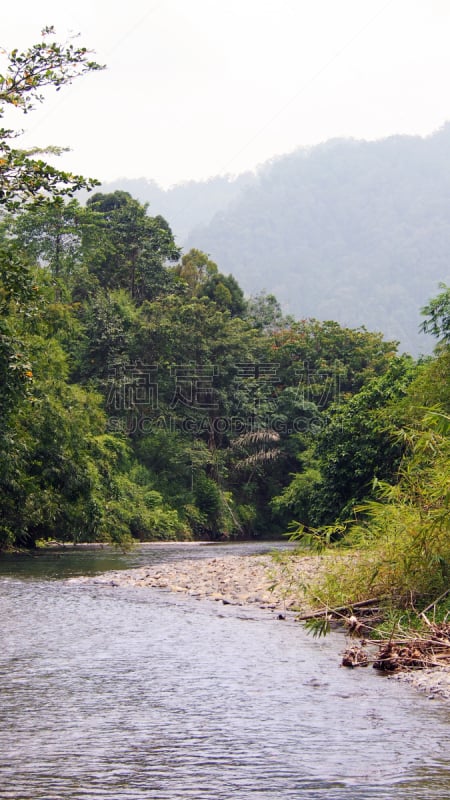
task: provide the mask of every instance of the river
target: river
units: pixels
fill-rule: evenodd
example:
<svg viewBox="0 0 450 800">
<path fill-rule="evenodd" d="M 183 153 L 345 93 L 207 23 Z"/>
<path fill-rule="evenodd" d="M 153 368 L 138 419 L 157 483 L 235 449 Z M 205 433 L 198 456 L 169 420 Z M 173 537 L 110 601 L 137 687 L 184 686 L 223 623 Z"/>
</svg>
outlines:
<svg viewBox="0 0 450 800">
<path fill-rule="evenodd" d="M 270 612 L 203 601 L 155 589 L 125 589 L 76 583 L 67 578 L 177 558 L 222 555 L 223 546 L 145 545 L 124 556 L 106 548 L 54 551 L 36 556 L 3 556 L 0 560 L 1 645 L 0 650 L 0 799 L 14 800 L 258 800 L 447 800 L 450 796 L 449 708 L 442 700 L 430 700 L 407 685 L 381 677 L 373 669 L 348 670 L 338 667 L 343 636 L 337 634 L 315 641 L 294 620 L 278 621 Z M 260 545 L 231 545 L 226 552 L 255 552 Z"/>
</svg>

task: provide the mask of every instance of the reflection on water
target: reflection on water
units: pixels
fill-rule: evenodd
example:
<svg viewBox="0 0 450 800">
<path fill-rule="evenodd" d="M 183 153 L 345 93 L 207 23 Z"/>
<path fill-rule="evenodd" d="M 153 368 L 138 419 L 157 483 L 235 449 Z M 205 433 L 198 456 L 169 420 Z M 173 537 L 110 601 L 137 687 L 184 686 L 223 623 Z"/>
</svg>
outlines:
<svg viewBox="0 0 450 800">
<path fill-rule="evenodd" d="M 312 640 L 295 621 L 280 622 L 268 612 L 194 600 L 162 591 L 75 585 L 39 578 L 24 580 L 10 571 L 0 582 L 2 646 L 0 652 L 0 799 L 14 800 L 179 800 L 192 797 L 198 800 L 371 800 L 449 800 L 448 708 L 438 700 L 431 702 L 408 687 L 382 678 L 372 670 L 344 670 L 339 668 L 340 635 L 321 641 Z M 130 558 L 172 558 L 176 548 L 144 548 L 144 555 L 137 553 Z M 66 576 L 79 571 L 70 553 Z M 119 556 L 89 553 L 91 561 Z M 194 550 L 209 552 L 207 548 L 181 548 L 190 558 Z M 40 573 L 52 576 L 50 555 L 50 563 Z"/>
<path fill-rule="evenodd" d="M 0 554 L 0 576 L 19 576 L 25 579 L 56 579 L 84 575 L 93 575 L 112 570 L 133 568 L 170 560 L 218 557 L 228 554 L 257 554 L 269 552 L 274 549 L 292 549 L 293 545 L 288 542 L 255 541 L 243 543 L 155 543 L 141 544 L 126 552 L 107 546 L 100 545 L 52 548 L 33 551 L 29 553 L 10 554 Z"/>
</svg>

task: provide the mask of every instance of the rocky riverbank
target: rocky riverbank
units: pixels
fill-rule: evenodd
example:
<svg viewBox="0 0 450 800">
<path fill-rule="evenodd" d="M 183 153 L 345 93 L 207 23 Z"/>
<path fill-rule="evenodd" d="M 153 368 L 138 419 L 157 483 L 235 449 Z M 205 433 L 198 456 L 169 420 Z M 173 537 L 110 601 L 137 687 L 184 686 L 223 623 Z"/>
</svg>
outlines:
<svg viewBox="0 0 450 800">
<path fill-rule="evenodd" d="M 186 594 L 199 600 L 206 599 L 228 604 L 241 605 L 257 605 L 282 617 L 310 610 L 306 599 L 305 588 L 319 577 L 326 567 L 326 556 L 293 556 L 286 560 L 278 560 L 269 555 L 253 556 L 230 556 L 206 559 L 186 559 L 127 570 L 104 573 L 94 578 L 76 578 L 76 582 L 101 584 L 115 587 L 156 588 Z M 408 682 L 431 698 L 439 697 L 450 700 L 450 668 L 436 668 L 397 673 L 392 678 Z"/>
<path fill-rule="evenodd" d="M 222 558 L 200 559 L 188 559 L 151 566 L 105 573 L 95 578 L 85 578 L 84 581 L 123 587 L 158 588 L 187 594 L 198 599 L 211 599 L 226 604 L 243 605 L 256 604 L 261 607 L 282 612 L 304 610 L 308 608 L 303 587 L 316 578 L 324 567 L 324 560 L 318 556 L 293 557 L 287 562 L 276 560 L 269 555 L 254 556 L 227 556 Z"/>
<path fill-rule="evenodd" d="M 399 672 L 392 676 L 391 679 L 401 680 L 410 684 L 423 693 L 426 693 L 429 699 L 442 698 L 450 702 L 450 667 L 437 667 L 431 669 L 415 670 L 408 672 Z"/>
</svg>

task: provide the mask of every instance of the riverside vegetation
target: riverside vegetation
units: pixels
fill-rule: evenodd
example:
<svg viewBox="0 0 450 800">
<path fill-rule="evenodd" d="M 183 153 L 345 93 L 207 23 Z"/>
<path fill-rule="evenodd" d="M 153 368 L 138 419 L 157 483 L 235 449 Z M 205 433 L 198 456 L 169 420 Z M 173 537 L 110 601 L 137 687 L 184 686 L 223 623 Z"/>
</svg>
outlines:
<svg viewBox="0 0 450 800">
<path fill-rule="evenodd" d="M 314 591 L 324 607 L 348 605 L 376 596 L 386 608 L 423 609 L 433 604 L 435 623 L 444 623 L 448 612 L 449 559 L 450 289 L 442 284 L 440 294 L 425 307 L 423 329 L 438 339 L 434 354 L 419 361 L 397 353 L 396 342 L 385 341 L 380 333 L 342 327 L 338 322 L 285 318 L 275 297 L 262 293 L 247 300 L 237 282 L 197 248 L 182 255 L 167 221 L 123 191 L 92 194 L 84 207 L 72 195 L 80 188 L 92 189 L 96 182 L 58 170 L 43 160 L 41 152 L 14 149 L 14 130 L 0 130 L 0 195 L 2 200 L 0 255 L 0 394 L 2 413 L 0 424 L 0 548 L 31 548 L 50 538 L 65 542 L 110 541 L 126 547 L 135 540 L 277 535 L 289 529 L 308 546 L 354 549 L 359 557 L 335 561 Z M 50 27 L 40 43 L 23 52 L 10 52 L 0 79 L 0 111 L 30 112 L 47 86 L 59 88 L 81 75 L 101 68 L 84 48 L 58 44 Z"/>
</svg>

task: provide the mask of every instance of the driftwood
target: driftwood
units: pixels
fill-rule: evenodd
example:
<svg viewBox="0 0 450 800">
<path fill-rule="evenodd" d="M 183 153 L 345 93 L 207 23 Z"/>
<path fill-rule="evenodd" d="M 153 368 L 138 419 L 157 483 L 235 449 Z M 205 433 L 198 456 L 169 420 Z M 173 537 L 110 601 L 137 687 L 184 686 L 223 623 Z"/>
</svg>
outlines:
<svg viewBox="0 0 450 800">
<path fill-rule="evenodd" d="M 369 663 L 369 658 L 365 650 L 361 647 L 353 647 L 347 649 L 343 655 L 342 666 L 350 667 L 352 668 L 358 666 L 367 666 Z"/>
<path fill-rule="evenodd" d="M 408 639 L 401 639 L 395 640 L 392 636 L 388 641 L 378 642 L 379 647 L 377 655 L 370 660 L 363 648 L 350 648 L 344 653 L 342 665 L 351 667 L 362 666 L 372 663 L 374 668 L 382 671 L 393 672 L 450 665 L 450 623 L 431 623 L 426 619 L 430 635 L 412 636 Z"/>
<path fill-rule="evenodd" d="M 343 654 L 342 665 L 347 667 L 366 666 L 371 663 L 375 669 L 391 672 L 450 665 L 450 622 L 445 621 L 440 623 L 430 622 L 425 613 L 434 607 L 450 593 L 450 588 L 419 614 L 428 629 L 422 634 L 403 634 L 402 638 L 394 638 L 394 634 L 388 639 L 370 639 L 366 642 L 362 637 L 374 630 L 373 624 L 380 613 L 379 598 L 373 598 L 333 608 L 323 607 L 315 611 L 300 615 L 297 619 L 306 623 L 315 635 L 323 635 L 328 632 L 331 620 L 338 619 L 347 627 L 349 633 L 362 639 L 361 646 L 351 646 Z M 369 656 L 364 647 L 368 644 L 379 647 L 375 656 Z"/>
</svg>

